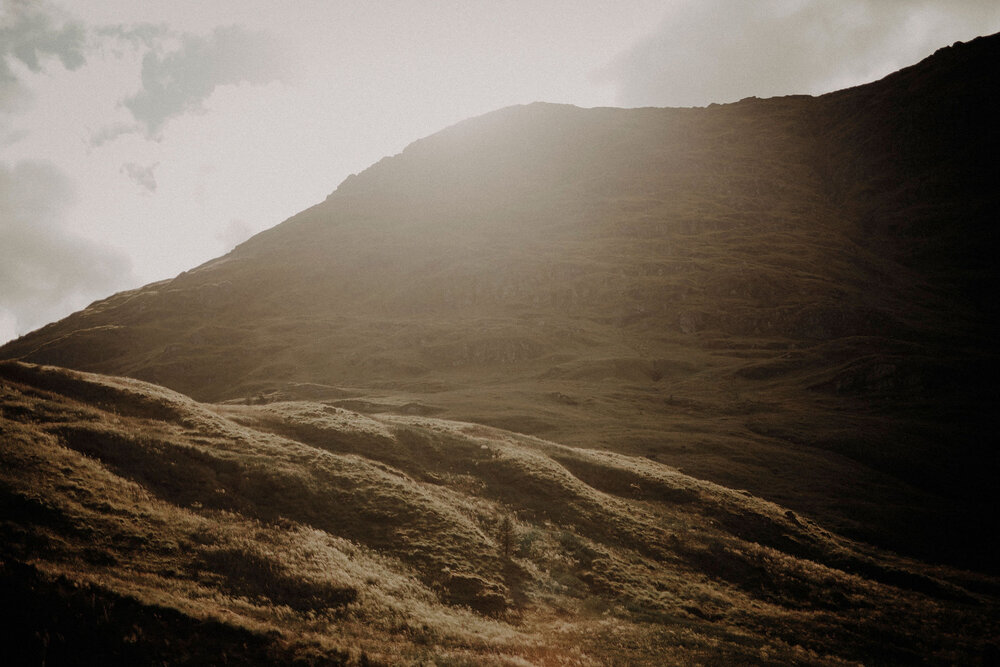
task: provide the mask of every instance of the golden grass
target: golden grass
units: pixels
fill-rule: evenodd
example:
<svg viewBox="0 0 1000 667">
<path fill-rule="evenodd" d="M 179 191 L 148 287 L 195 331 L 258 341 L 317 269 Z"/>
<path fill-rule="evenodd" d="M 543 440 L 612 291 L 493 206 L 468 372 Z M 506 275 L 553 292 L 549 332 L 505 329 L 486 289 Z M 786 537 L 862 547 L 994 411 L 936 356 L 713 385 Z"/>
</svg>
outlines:
<svg viewBox="0 0 1000 667">
<path fill-rule="evenodd" d="M 525 664 L 688 663 L 703 661 L 835 664 L 869 660 L 950 662 L 977 658 L 995 628 L 997 582 L 984 576 L 922 565 L 837 536 L 813 520 L 751 495 L 695 479 L 646 458 L 579 449 L 483 426 L 431 417 L 358 414 L 326 404 L 293 402 L 248 406 L 207 406 L 144 383 L 20 364 L 0 366 L 0 411 L 3 562 L 32 568 L 30 598 L 50 602 L 23 623 L 62 628 L 57 605 L 80 602 L 60 581 L 86 587 L 111 610 L 139 604 L 138 630 L 93 611 L 107 652 L 120 642 L 165 651 L 160 640 L 192 618 L 221 623 L 204 650 L 231 642 L 228 627 L 255 637 L 257 657 L 357 663 Z M 123 405 L 146 406 L 132 414 L 115 413 L 98 398 L 118 391 Z M 158 608 L 179 615 L 167 625 L 152 622 Z"/>
<path fill-rule="evenodd" d="M 917 559 L 995 572 L 995 457 L 996 291 L 995 85 L 999 39 L 955 46 L 881 82 L 816 98 L 798 96 L 697 109 L 584 110 L 547 104 L 509 109 L 451 127 L 345 181 L 328 199 L 221 257 L 169 281 L 122 293 L 0 348 L 4 356 L 144 379 L 162 386 L 10 363 L 2 364 L 3 582 L 15 600 L 45 600 L 20 626 L 100 637 L 96 650 L 122 644 L 164 651 L 167 637 L 192 636 L 170 659 L 207 662 L 241 641 L 260 661 L 599 664 L 609 662 L 826 664 L 996 661 L 996 580 Z M 60 647 L 29 631 L 28 662 Z M 92 620 L 94 633 L 70 630 L 71 611 Z M 197 404 L 167 387 L 222 405 Z M 192 622 L 219 618 L 208 633 Z"/>
<path fill-rule="evenodd" d="M 989 153 L 979 138 L 993 136 L 978 105 L 994 57 L 941 58 L 894 79 L 828 96 L 755 100 L 705 109 L 589 109 L 540 104 L 505 110 L 452 127 L 347 180 L 326 201 L 259 235 L 229 255 L 163 282 L 114 296 L 2 348 L 2 356 L 145 379 L 207 401 L 255 403 L 289 400 L 350 401 L 343 408 L 428 414 L 486 424 L 575 445 L 654 457 L 702 478 L 753 492 L 817 517 L 846 533 L 921 558 L 986 569 L 994 568 L 981 536 L 997 529 L 975 518 L 989 514 L 997 468 L 984 443 L 993 432 L 991 390 L 995 370 L 992 268 L 996 188 L 954 158 Z M 964 127 L 963 146 L 942 148 L 940 129 Z M 938 87 L 955 92 L 965 111 L 948 103 Z M 830 480 L 855 478 L 858 483 L 831 489 Z"/>
</svg>

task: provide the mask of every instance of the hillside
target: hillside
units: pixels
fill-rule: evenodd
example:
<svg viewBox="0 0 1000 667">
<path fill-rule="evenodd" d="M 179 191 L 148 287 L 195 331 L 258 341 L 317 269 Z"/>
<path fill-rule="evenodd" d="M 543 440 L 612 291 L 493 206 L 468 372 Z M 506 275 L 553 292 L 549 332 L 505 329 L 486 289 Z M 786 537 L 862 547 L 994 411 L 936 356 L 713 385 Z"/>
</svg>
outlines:
<svg viewBox="0 0 1000 667">
<path fill-rule="evenodd" d="M 251 403 L 305 400 L 390 421 L 393 414 L 476 423 L 595 451 L 591 456 L 628 455 L 629 466 L 668 464 L 696 478 L 765 498 L 849 537 L 933 562 L 995 571 L 989 544 L 996 531 L 996 308 L 997 133 L 1000 36 L 945 48 L 926 60 L 872 84 L 818 97 L 797 96 L 691 109 L 587 109 L 541 104 L 506 109 L 450 127 L 346 180 L 327 199 L 226 254 L 175 278 L 111 297 L 0 348 L 1 357 L 146 380 L 209 402 Z"/>
<path fill-rule="evenodd" d="M 747 491 L 733 491 L 640 458 L 576 448 L 484 426 L 421 416 L 370 416 L 320 403 L 302 401 L 240 406 L 200 404 L 162 387 L 131 380 L 9 362 L 0 365 L 0 589 L 4 594 L 4 664 L 61 664 L 85 655 L 92 663 L 196 662 L 200 663 L 393 664 L 403 662 L 607 665 L 612 659 L 651 664 L 709 662 L 836 665 L 859 662 L 967 664 L 995 652 L 999 580 L 908 560 L 845 538 Z"/>
</svg>

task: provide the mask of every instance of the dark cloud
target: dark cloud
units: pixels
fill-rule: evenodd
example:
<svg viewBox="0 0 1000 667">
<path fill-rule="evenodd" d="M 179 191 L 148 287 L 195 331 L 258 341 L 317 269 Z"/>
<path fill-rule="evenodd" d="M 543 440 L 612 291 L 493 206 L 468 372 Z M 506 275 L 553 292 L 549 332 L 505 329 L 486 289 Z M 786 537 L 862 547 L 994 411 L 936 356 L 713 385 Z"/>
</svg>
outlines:
<svg viewBox="0 0 1000 667">
<path fill-rule="evenodd" d="M 49 321 L 68 314 L 92 300 L 109 294 L 134 282 L 130 262 L 120 253 L 73 236 L 65 229 L 65 216 L 74 199 L 71 183 L 55 166 L 47 162 L 25 161 L 9 167 L 0 163 L 0 341 L 26 332 Z"/>
<path fill-rule="evenodd" d="M 174 33 L 166 25 L 145 23 L 141 24 L 127 25 L 122 24 L 96 27 L 93 31 L 99 38 L 110 38 L 120 41 L 127 42 L 136 47 L 143 47 L 150 49 L 156 47 L 161 39 Z"/>
<path fill-rule="evenodd" d="M 142 126 L 136 123 L 117 123 L 105 126 L 93 133 L 89 141 L 89 145 L 94 148 L 99 147 L 114 140 L 123 135 L 137 133 L 142 131 Z"/>
<path fill-rule="evenodd" d="M 0 120 L 0 147 L 11 145 L 31 134 L 28 130 L 20 129 L 11 129 L 7 127 L 7 125 Z"/>
<path fill-rule="evenodd" d="M 83 25 L 78 22 L 59 18 L 59 13 L 44 3 L 27 0 L 10 0 L 3 4 L 0 16 L 0 111 L 11 111 L 21 108 L 30 94 L 19 80 L 13 65 L 18 64 L 33 72 L 42 71 L 44 62 L 50 58 L 58 59 L 66 69 L 74 70 L 85 64 L 86 31 Z"/>
<path fill-rule="evenodd" d="M 761 0 L 753 2 L 725 0 L 690 0 L 674 5 L 654 34 L 627 51 L 596 76 L 618 86 L 618 103 L 627 106 L 700 106 L 715 102 L 728 102 L 755 95 L 762 97 L 798 93 L 819 93 L 878 77 L 918 60 L 946 44 L 1000 29 L 1000 5 L 993 0 Z"/>
<path fill-rule="evenodd" d="M 154 193 L 157 188 L 157 183 L 153 172 L 159 163 L 155 163 L 145 167 L 133 162 L 122 165 L 121 172 L 126 174 L 130 179 L 150 193 Z"/>
<path fill-rule="evenodd" d="M 145 55 L 142 65 L 142 89 L 124 102 L 135 118 L 144 125 L 149 135 L 156 135 L 168 120 L 182 114 L 200 110 L 203 103 L 218 86 L 243 83 L 262 84 L 281 78 L 284 72 L 281 54 L 275 43 L 266 34 L 248 32 L 236 26 L 215 29 L 209 36 L 182 35 L 180 39 L 180 48 L 166 53 L 153 50 Z"/>
<path fill-rule="evenodd" d="M 20 82 L 7 63 L 5 57 L 0 57 L 0 113 L 20 110 L 31 96 L 29 91 Z M 2 56 L 3 46 L 0 42 L 0 56 Z"/>
<path fill-rule="evenodd" d="M 99 146 L 124 134 L 145 131 L 148 136 L 156 136 L 168 120 L 182 114 L 201 110 L 202 104 L 218 86 L 243 83 L 262 84 L 282 77 L 285 73 L 284 58 L 276 43 L 264 33 L 246 31 L 238 26 L 217 28 L 207 36 L 173 32 L 167 26 L 157 24 L 107 25 L 88 28 L 46 2 L 33 0 L 5 0 L 0 8 L 0 112 L 22 111 L 30 104 L 31 92 L 18 77 L 18 70 L 43 71 L 47 60 L 59 60 L 66 69 L 74 70 L 84 65 L 91 50 L 114 50 L 129 47 L 143 53 L 140 90 L 122 102 L 136 120 L 136 124 L 118 124 L 100 130 L 91 138 L 91 145 Z"/>
</svg>

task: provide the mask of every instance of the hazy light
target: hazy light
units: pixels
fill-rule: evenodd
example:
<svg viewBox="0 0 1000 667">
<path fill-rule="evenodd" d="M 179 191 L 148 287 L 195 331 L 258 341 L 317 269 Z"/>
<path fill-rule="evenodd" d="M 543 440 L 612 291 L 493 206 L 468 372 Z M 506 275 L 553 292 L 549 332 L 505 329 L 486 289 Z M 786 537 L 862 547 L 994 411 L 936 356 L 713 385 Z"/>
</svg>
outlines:
<svg viewBox="0 0 1000 667">
<path fill-rule="evenodd" d="M 47 3 L 0 0 L 0 166 L 13 174 L 24 161 L 42 162 L 73 186 L 74 200 L 61 200 L 60 216 L 32 223 L 96 251 L 130 259 L 134 273 L 79 277 L 76 293 L 96 298 L 110 291 L 172 276 L 228 250 L 238 241 L 322 200 L 340 181 L 423 136 L 464 119 L 510 105 L 542 101 L 573 103 L 582 106 L 695 104 L 782 92 L 811 92 L 858 82 L 920 58 L 944 43 L 1000 29 L 995 2 L 870 0 L 741 2 L 720 0 L 499 2 L 381 2 L 371 8 L 349 3 L 303 0 L 286 7 L 262 0 L 137 3 L 124 1 Z M 67 312 L 2 297 L 3 321 L 39 323 Z M 26 229 L 0 220 L 9 235 Z M 54 293 L 39 302 L 64 303 Z M 0 296 L 12 288 L 0 283 Z"/>
</svg>

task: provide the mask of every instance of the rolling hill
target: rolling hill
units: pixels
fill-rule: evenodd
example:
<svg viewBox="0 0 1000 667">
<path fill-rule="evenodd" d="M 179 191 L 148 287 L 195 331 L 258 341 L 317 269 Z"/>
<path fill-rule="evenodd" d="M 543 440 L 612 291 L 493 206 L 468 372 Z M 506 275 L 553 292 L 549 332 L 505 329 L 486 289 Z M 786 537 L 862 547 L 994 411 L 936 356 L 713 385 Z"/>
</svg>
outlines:
<svg viewBox="0 0 1000 667">
<path fill-rule="evenodd" d="M 140 381 L 6 361 L 0 365 L 0 508 L 0 588 L 4 594 L 4 664 L 225 662 L 303 664 L 607 664 L 613 660 L 653 664 L 711 662 L 840 665 L 859 661 L 965 663 L 993 654 L 1000 580 L 920 563 L 852 541 L 767 500 L 699 480 L 643 458 L 577 448 L 489 427 L 425 416 L 366 415 L 323 403 L 301 401 L 251 405 L 209 405 Z"/>
<path fill-rule="evenodd" d="M 212 660 L 171 635 L 186 623 L 205 631 L 205 652 L 231 640 L 275 659 L 386 660 L 555 661 L 575 648 L 580 665 L 623 651 L 633 659 L 767 661 L 794 663 L 965 661 L 992 654 L 986 638 L 996 633 L 996 451 L 998 143 L 1000 35 L 953 45 L 878 82 L 817 97 L 793 96 L 690 109 L 586 109 L 544 103 L 508 108 L 449 127 L 345 180 L 325 201 L 250 239 L 226 255 L 166 281 L 118 294 L 0 347 L 4 473 L 5 586 L 25 599 L 55 599 L 68 610 L 100 596 L 106 631 L 119 632 L 114 609 L 144 618 L 135 650 L 152 650 L 168 637 L 181 657 Z"/>
</svg>

